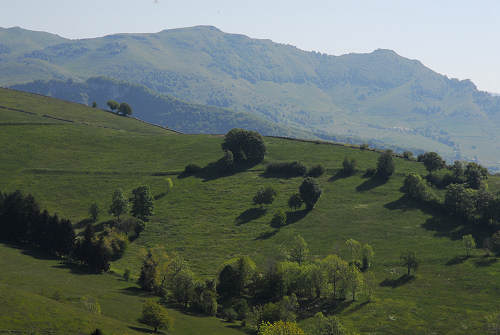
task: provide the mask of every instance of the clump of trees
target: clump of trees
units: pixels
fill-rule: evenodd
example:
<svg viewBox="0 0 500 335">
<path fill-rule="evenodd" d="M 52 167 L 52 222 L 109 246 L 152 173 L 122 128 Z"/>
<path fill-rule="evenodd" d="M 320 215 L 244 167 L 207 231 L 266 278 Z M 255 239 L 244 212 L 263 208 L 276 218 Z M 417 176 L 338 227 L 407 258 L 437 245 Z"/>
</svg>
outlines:
<svg viewBox="0 0 500 335">
<path fill-rule="evenodd" d="M 271 226 L 277 228 L 279 228 L 286 225 L 287 221 L 287 217 L 285 212 L 281 209 L 280 209 L 275 212 L 271 221 Z"/>
<path fill-rule="evenodd" d="M 19 191 L 14 192 L 5 194 L 0 191 L 0 238 L 4 241 L 20 245 L 26 245 L 40 249 L 52 255 L 60 257 L 70 257 L 74 249 L 75 237 L 75 232 L 70 220 L 62 219 L 56 214 L 50 215 L 47 210 L 41 211 L 37 202 L 31 194 L 25 195 Z"/>
<path fill-rule="evenodd" d="M 114 100 L 108 100 L 106 104 L 110 108 L 111 112 L 116 112 L 121 115 L 126 116 L 132 115 L 133 112 L 131 106 L 127 103 L 123 102 L 119 103 Z"/>
<path fill-rule="evenodd" d="M 258 164 L 263 160 L 266 152 L 266 147 L 262 136 L 258 133 L 254 131 L 249 131 L 242 129 L 236 128 L 231 130 L 226 134 L 221 148 L 225 151 L 231 152 L 234 158 L 235 164 Z"/>
</svg>

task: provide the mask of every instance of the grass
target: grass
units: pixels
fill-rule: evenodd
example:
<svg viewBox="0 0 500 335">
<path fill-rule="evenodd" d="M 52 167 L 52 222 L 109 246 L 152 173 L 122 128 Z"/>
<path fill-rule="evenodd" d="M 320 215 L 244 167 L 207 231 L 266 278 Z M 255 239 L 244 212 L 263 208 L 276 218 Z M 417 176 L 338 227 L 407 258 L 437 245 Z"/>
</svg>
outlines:
<svg viewBox="0 0 500 335">
<path fill-rule="evenodd" d="M 377 183 L 361 176 L 366 168 L 375 166 L 379 153 L 335 145 L 265 138 L 268 152 L 265 163 L 231 176 L 182 178 L 178 175 L 189 162 L 203 166 L 220 158 L 222 137 L 203 135 L 179 135 L 129 119 L 81 106 L 0 89 L 0 105 L 35 112 L 37 116 L 0 109 L 0 190 L 7 191 L 18 189 L 33 193 L 44 207 L 76 222 L 87 218 L 87 207 L 95 200 L 102 209 L 108 208 L 113 190 L 119 187 L 128 192 L 142 184 L 150 185 L 154 195 L 161 195 L 155 202 L 155 213 L 141 237 L 132 243 L 122 259 L 112 264 L 112 270 L 120 274 L 128 267 L 136 277 L 145 251 L 149 247 L 163 247 L 168 253 L 177 252 L 187 259 L 196 273 L 202 277 L 214 276 L 221 262 L 238 255 L 250 255 L 260 267 L 296 234 L 301 234 L 308 243 L 314 258 L 337 252 L 345 256 L 344 240 L 353 238 L 372 245 L 376 253 L 374 268 L 376 302 L 366 304 L 362 301 L 342 306 L 338 312 L 343 321 L 364 334 L 382 333 L 387 334 L 481 334 L 484 316 L 495 310 L 500 294 L 498 281 L 500 266 L 495 258 L 485 258 L 478 249 L 468 260 L 460 258 L 464 253 L 459 237 L 467 231 L 460 224 L 418 206 L 405 198 L 400 190 L 405 175 L 411 171 L 426 174 L 422 164 L 396 158 L 396 174 L 386 183 Z M 2 246 L 0 251 L 3 273 L 0 277 L 0 285 L 12 287 L 24 294 L 37 295 L 36 302 L 46 298 L 39 291 L 61 290 L 63 296 L 96 295 L 103 309 L 102 323 L 113 322 L 139 327 L 135 321 L 140 313 L 141 297 L 128 295 L 123 289 L 134 284 L 121 282 L 115 275 L 90 276 L 73 274 L 69 269 L 54 267 L 56 261 L 39 259 L 24 255 L 18 250 Z M 281 179 L 264 177 L 263 173 L 266 162 L 299 160 L 308 166 L 322 163 L 328 172 L 318 179 L 324 192 L 315 209 L 309 213 L 288 213 L 293 222 L 278 230 L 270 228 L 271 217 L 277 209 L 289 210 L 286 205 L 289 196 L 298 190 L 302 178 Z M 177 321 L 175 334 L 190 334 L 210 326 L 214 335 L 238 331 L 212 318 L 193 317 L 171 310 Z M 421 264 L 414 280 L 399 280 L 406 270 L 398 265 L 400 253 L 408 249 L 416 251 Z M 264 211 L 253 210 L 252 198 L 259 187 L 272 185 L 278 192 L 277 200 Z M 343 179 L 338 173 L 345 155 L 357 160 L 357 173 Z M 76 121 L 49 121 L 59 125 L 20 124 L 44 122 L 44 114 Z M 490 177 L 490 191 L 499 190 L 499 177 Z M 172 179 L 175 187 L 165 195 L 167 177 Z M 11 299 L 21 313 L 27 307 Z M 11 321 L 0 318 L 0 328 L 8 326 Z M 99 220 L 109 219 L 105 213 Z M 2 126 L 6 122 L 19 124 Z M 305 328 L 309 320 L 302 320 Z M 22 261 L 30 265 L 23 268 Z"/>
</svg>

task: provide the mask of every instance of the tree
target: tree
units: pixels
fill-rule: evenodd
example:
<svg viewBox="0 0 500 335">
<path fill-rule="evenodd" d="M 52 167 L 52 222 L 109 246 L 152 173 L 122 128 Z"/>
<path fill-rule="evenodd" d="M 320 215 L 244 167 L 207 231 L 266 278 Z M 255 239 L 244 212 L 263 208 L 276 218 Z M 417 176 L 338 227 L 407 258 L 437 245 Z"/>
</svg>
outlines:
<svg viewBox="0 0 500 335">
<path fill-rule="evenodd" d="M 401 261 L 401 265 L 407 267 L 407 275 L 409 276 L 412 269 L 413 269 L 414 273 L 418 268 L 419 264 L 416 255 L 416 253 L 412 251 L 409 251 L 402 253 L 400 257 Z"/>
<path fill-rule="evenodd" d="M 383 179 L 387 179 L 393 174 L 395 170 L 395 166 L 392 155 L 392 151 L 391 150 L 387 150 L 381 154 L 378 159 L 377 164 L 377 173 L 376 171 L 377 176 Z"/>
<path fill-rule="evenodd" d="M 354 302 L 356 299 L 356 293 L 362 288 L 363 284 L 363 277 L 357 266 L 353 264 L 350 264 L 347 270 L 346 283 L 350 291 L 351 291 L 352 299 Z"/>
<path fill-rule="evenodd" d="M 168 332 L 172 329 L 173 321 L 171 317 L 168 314 L 167 310 L 159 304 L 151 300 L 149 300 L 144 303 L 143 307 L 142 316 L 139 321 L 153 328 L 153 332 L 156 333 L 158 329 L 162 329 Z"/>
<path fill-rule="evenodd" d="M 113 100 L 108 100 L 107 103 L 108 106 L 112 112 L 113 112 L 119 108 L 119 103 Z"/>
<path fill-rule="evenodd" d="M 408 160 L 412 160 L 414 159 L 413 154 L 413 153 L 409 151 L 405 151 L 404 153 L 403 151 L 403 157 Z"/>
<path fill-rule="evenodd" d="M 287 217 L 285 212 L 281 209 L 280 209 L 276 211 L 271 221 L 271 226 L 277 228 L 279 228 L 286 225 L 287 221 Z"/>
<path fill-rule="evenodd" d="M 194 295 L 195 281 L 193 272 L 187 268 L 185 268 L 174 274 L 170 279 L 169 287 L 171 288 L 173 295 L 177 302 L 182 303 L 187 308 L 190 301 L 192 301 Z"/>
<path fill-rule="evenodd" d="M 309 254 L 309 251 L 307 243 L 303 238 L 301 235 L 296 235 L 291 242 L 288 251 L 290 260 L 297 263 L 302 264 L 307 258 Z"/>
<path fill-rule="evenodd" d="M 97 108 L 97 104 L 94 100 L 92 103 L 92 108 Z"/>
<path fill-rule="evenodd" d="M 154 211 L 153 197 L 150 191 L 150 187 L 145 185 L 137 188 L 132 191 L 132 197 L 130 200 L 132 204 L 131 212 L 133 216 L 147 222 L 150 216 L 154 214 L 153 209 Z"/>
<path fill-rule="evenodd" d="M 452 184 L 447 187 L 445 195 L 445 201 L 444 203 L 447 209 L 453 214 L 457 216 L 465 218 L 467 220 L 471 220 L 476 212 L 476 204 L 477 206 L 476 197 L 476 191 L 472 189 L 464 187 L 464 184 Z"/>
<path fill-rule="evenodd" d="M 133 112 L 131 106 L 128 104 L 124 102 L 120 103 L 120 104 L 118 108 L 118 111 L 121 115 L 126 116 L 132 115 Z"/>
<path fill-rule="evenodd" d="M 406 176 L 404 182 L 403 189 L 406 194 L 411 198 L 418 201 L 422 201 L 427 202 L 435 199 L 435 197 L 427 183 L 421 176 L 415 173 L 411 173 Z"/>
<path fill-rule="evenodd" d="M 426 152 L 421 158 L 422 162 L 423 162 L 425 167 L 431 175 L 434 171 L 444 168 L 446 165 L 445 161 L 435 152 Z"/>
<path fill-rule="evenodd" d="M 257 164 L 262 161 L 266 152 L 266 148 L 262 137 L 258 132 L 243 130 L 245 129 L 234 128 L 227 133 L 222 144 L 222 150 L 232 152 L 235 163 L 244 163 Z"/>
<path fill-rule="evenodd" d="M 128 202 L 122 190 L 121 189 L 117 189 L 113 194 L 112 198 L 112 202 L 109 211 L 109 213 L 116 217 L 119 222 L 120 218 L 120 214 L 121 215 L 127 212 L 128 206 Z"/>
<path fill-rule="evenodd" d="M 310 177 L 306 177 L 299 188 L 300 197 L 301 197 L 306 205 L 307 210 L 312 210 L 319 199 L 321 197 L 322 191 L 319 185 L 316 180 Z"/>
<path fill-rule="evenodd" d="M 304 331 L 294 322 L 287 322 L 282 320 L 272 323 L 267 322 L 261 324 L 258 335 L 305 335 Z"/>
<path fill-rule="evenodd" d="M 464 167 L 464 163 L 460 161 L 455 161 L 453 165 L 450 168 L 454 181 L 454 183 L 463 183 L 464 181 L 464 174 L 465 170 Z"/>
<path fill-rule="evenodd" d="M 348 159 L 348 157 L 345 157 L 343 163 L 343 168 L 342 172 L 345 176 L 349 176 L 351 175 L 355 172 L 356 164 L 356 160 L 354 159 Z"/>
<path fill-rule="evenodd" d="M 261 188 L 256 194 L 253 199 L 253 204 L 263 206 L 263 204 L 272 204 L 272 203 L 277 195 L 277 192 L 270 186 L 269 186 L 265 188 Z"/>
<path fill-rule="evenodd" d="M 370 268 L 372 264 L 374 256 L 374 252 L 372 247 L 368 244 L 364 244 L 361 251 L 362 257 L 362 267 L 360 267 L 364 270 L 366 270 Z"/>
<path fill-rule="evenodd" d="M 471 234 L 466 235 L 462 236 L 462 240 L 463 244 L 466 254 L 467 257 L 470 257 L 471 251 L 476 248 L 476 244 L 475 240 Z"/>
<path fill-rule="evenodd" d="M 353 239 L 350 239 L 346 240 L 345 244 L 348 249 L 351 256 L 351 264 L 354 264 L 358 266 L 360 265 L 361 251 L 361 243 Z"/>
<path fill-rule="evenodd" d="M 302 206 L 303 202 L 302 197 L 301 199 L 300 194 L 296 193 L 291 196 L 288 201 L 288 205 L 291 209 L 296 210 L 300 208 Z"/>
<path fill-rule="evenodd" d="M 100 212 L 100 210 L 97 204 L 95 202 L 91 204 L 89 208 L 89 214 L 92 221 L 92 222 L 96 222 L 98 219 Z"/>
<path fill-rule="evenodd" d="M 468 163 L 464 172 L 465 180 L 469 187 L 476 190 L 480 188 L 483 180 L 486 180 L 488 176 L 488 172 L 487 169 L 476 163 L 472 162 Z"/>
<path fill-rule="evenodd" d="M 143 289 L 150 292 L 157 291 L 161 284 L 160 271 L 160 260 L 155 256 L 151 250 L 149 250 L 143 262 L 138 283 L 141 287 Z"/>
<path fill-rule="evenodd" d="M 314 329 L 312 335 L 349 335 L 350 333 L 342 324 L 339 319 L 339 318 L 333 315 L 326 317 L 321 312 L 315 313 L 313 324 Z"/>
<path fill-rule="evenodd" d="M 338 297 L 339 289 L 343 283 L 341 283 L 345 280 L 347 271 L 349 264 L 337 255 L 329 255 L 320 261 L 321 268 L 325 275 L 326 281 L 327 283 L 332 285 L 333 289 L 333 298 Z"/>
</svg>

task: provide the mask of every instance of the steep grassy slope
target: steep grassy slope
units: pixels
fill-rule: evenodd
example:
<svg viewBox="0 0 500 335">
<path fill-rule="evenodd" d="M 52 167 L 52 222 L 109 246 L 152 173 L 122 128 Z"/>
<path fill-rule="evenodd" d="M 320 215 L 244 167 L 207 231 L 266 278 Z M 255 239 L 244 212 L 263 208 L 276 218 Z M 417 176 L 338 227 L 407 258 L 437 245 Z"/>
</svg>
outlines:
<svg viewBox="0 0 500 335">
<path fill-rule="evenodd" d="M 199 133 L 222 134 L 233 128 L 238 127 L 254 130 L 267 135 L 294 136 L 304 138 L 314 137 L 312 133 L 276 124 L 261 117 L 248 112 L 234 112 L 225 108 L 187 103 L 167 95 L 161 95 L 152 91 L 141 85 L 126 83 L 102 77 L 89 78 L 86 82 L 60 81 L 54 80 L 47 82 L 36 81 L 32 83 L 12 86 L 16 89 L 81 103 L 88 105 L 95 101 L 101 108 L 107 108 L 106 102 L 111 99 L 118 101 L 125 101 L 133 107 L 134 116 L 146 121 L 167 126 L 172 129 L 186 133 Z"/>
<path fill-rule="evenodd" d="M 404 58 L 389 50 L 377 50 L 369 54 L 353 54 L 334 56 L 302 51 L 294 47 L 234 34 L 226 34 L 214 27 L 200 26 L 191 28 L 167 30 L 154 34 L 120 34 L 85 40 L 64 40 L 57 44 L 43 44 L 36 50 L 12 47 L 10 52 L 0 56 L 0 84 L 11 85 L 41 79 L 66 78 L 84 79 L 102 75 L 144 85 L 157 92 L 172 95 L 185 101 L 228 108 L 238 112 L 249 112 L 285 127 L 294 127 L 324 136 L 329 135 L 369 138 L 403 147 L 438 151 L 449 159 L 459 158 L 478 159 L 484 164 L 498 168 L 498 137 L 500 98 L 478 91 L 470 81 L 460 81 L 435 73 L 417 61 Z M 4 30 L 4 37 L 0 36 L 0 43 L 8 44 L 14 31 Z M 483 150 L 487 144 L 494 149 Z M 32 32 L 21 31 L 31 36 Z"/>
<path fill-rule="evenodd" d="M 157 198 L 155 202 L 155 215 L 140 238 L 130 245 L 123 259 L 111 265 L 118 274 L 128 267 L 137 276 L 142 256 L 147 247 L 162 246 L 169 252 L 178 252 L 188 260 L 197 274 L 204 277 L 213 276 L 222 262 L 233 256 L 247 254 L 256 260 L 259 266 L 265 267 L 267 257 L 273 257 L 296 233 L 300 233 L 309 244 L 313 256 L 323 256 L 330 253 L 346 254 L 345 239 L 352 238 L 373 245 L 376 255 L 374 268 L 376 301 L 368 304 L 360 302 L 347 304 L 337 311 L 344 322 L 364 333 L 403 334 L 481 334 L 484 316 L 494 310 L 500 295 L 499 283 L 500 265 L 494 258 L 483 258 L 480 251 L 476 251 L 473 257 L 462 262 L 455 261 L 463 252 L 459 237 L 468 231 L 459 223 L 424 209 L 405 199 L 400 190 L 405 174 L 411 171 L 424 173 L 423 165 L 396 158 L 397 173 L 388 183 L 379 184 L 362 177 L 362 171 L 375 165 L 379 153 L 334 145 L 266 138 L 268 150 L 266 161 L 300 160 L 308 165 L 323 163 L 327 168 L 327 174 L 318 179 L 324 192 L 315 209 L 308 214 L 290 213 L 291 223 L 279 230 L 271 229 L 268 223 L 277 208 L 288 210 L 285 203 L 301 182 L 300 178 L 284 179 L 266 178 L 262 176 L 264 164 L 231 176 L 218 178 L 214 176 L 180 178 L 179 173 L 188 162 L 204 165 L 221 157 L 221 137 L 202 135 L 178 135 L 125 118 L 100 111 L 51 99 L 0 89 L 0 105 L 38 113 L 34 115 L 0 109 L 0 141 L 2 148 L 0 155 L 0 190 L 11 191 L 18 188 L 34 194 L 44 207 L 76 222 L 87 217 L 88 206 L 96 200 L 101 208 L 108 208 L 113 190 L 119 186 L 127 192 L 142 184 L 149 184 Z M 405 270 L 398 265 L 400 253 L 408 249 L 415 250 L 421 263 L 416 280 L 400 285 L 382 285 L 398 278 Z M 17 261 L 16 251 L 1 247 L 2 262 L 9 262 L 7 275 L 0 278 L 0 284 L 15 285 L 14 272 L 21 271 L 16 262 L 31 262 L 45 272 L 48 263 L 28 258 Z M 271 185 L 278 190 L 278 198 L 262 216 L 256 215 L 250 200 L 262 185 Z M 348 178 L 335 177 L 345 155 L 358 160 L 358 173 Z M 111 287 L 126 288 L 114 276 L 95 276 L 96 281 L 86 294 L 98 294 L 101 280 Z M 134 322 L 117 316 L 120 307 L 103 309 L 103 315 L 127 322 Z M 40 291 L 27 274 L 22 289 L 35 294 Z M 490 190 L 499 190 L 500 181 L 497 177 L 490 177 Z M 73 123 L 44 118 L 43 114 L 78 121 Z M 173 179 L 174 189 L 165 195 L 167 177 Z M 55 276 L 79 277 L 61 268 Z M 72 298 L 85 294 L 69 290 L 64 295 Z M 58 286 L 42 281 L 50 293 Z M 129 301 L 132 310 L 140 308 L 133 301 Z M 101 296 L 103 306 L 108 299 Z"/>
</svg>

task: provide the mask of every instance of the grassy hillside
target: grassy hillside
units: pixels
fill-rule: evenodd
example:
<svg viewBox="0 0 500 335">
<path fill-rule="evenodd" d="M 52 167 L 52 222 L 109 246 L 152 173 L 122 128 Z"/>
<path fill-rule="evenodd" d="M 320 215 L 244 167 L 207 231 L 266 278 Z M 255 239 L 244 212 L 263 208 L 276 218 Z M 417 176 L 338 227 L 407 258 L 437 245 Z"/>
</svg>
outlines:
<svg viewBox="0 0 500 335">
<path fill-rule="evenodd" d="M 133 107 L 134 116 L 145 121 L 163 125 L 169 128 L 186 133 L 197 133 L 220 134 L 225 133 L 231 129 L 237 127 L 254 130 L 267 135 L 294 136 L 303 138 L 308 137 L 315 137 L 312 133 L 276 124 L 261 117 L 248 112 L 234 112 L 225 108 L 188 103 L 167 95 L 161 95 L 141 85 L 126 83 L 102 77 L 95 77 L 82 82 L 52 80 L 48 82 L 38 81 L 21 85 L 14 85 L 13 88 L 20 90 L 44 95 L 81 103 L 88 105 L 95 101 L 102 108 L 107 108 L 106 102 L 111 99 L 118 101 L 125 101 Z"/>
<path fill-rule="evenodd" d="M 500 151 L 497 147 L 500 99 L 478 91 L 471 81 L 460 81 L 435 73 L 417 61 L 404 58 L 389 50 L 377 50 L 368 54 L 352 54 L 333 56 L 300 50 L 292 46 L 225 33 L 213 27 L 199 26 L 190 28 L 166 30 L 155 34 L 120 34 L 91 39 L 75 40 L 61 40 L 56 44 L 45 42 L 38 48 L 11 45 L 14 34 L 22 33 L 33 39 L 39 35 L 28 31 L 4 30 L 0 39 L 11 51 L 0 56 L 0 85 L 20 84 L 37 80 L 71 78 L 85 80 L 90 77 L 102 75 L 146 86 L 159 93 L 171 95 L 189 102 L 228 108 L 239 113 L 250 113 L 287 128 L 296 128 L 323 136 L 328 135 L 368 138 L 403 147 L 438 151 L 450 160 L 457 158 L 477 159 L 487 166 L 500 168 L 497 157 Z M 68 94 L 63 98 L 74 100 Z M 42 40 L 48 37 L 40 35 Z"/>
<path fill-rule="evenodd" d="M 470 260 L 456 261 L 463 252 L 460 236 L 468 231 L 457 222 L 423 209 L 405 198 L 400 190 L 406 173 L 413 171 L 425 173 L 421 164 L 396 158 L 396 175 L 383 185 L 362 177 L 364 169 L 375 166 L 379 153 L 342 146 L 269 138 L 265 139 L 268 150 L 265 162 L 299 160 L 308 165 L 322 163 L 328 170 L 319 180 L 324 192 L 315 209 L 307 215 L 291 214 L 291 223 L 277 231 L 268 225 L 275 210 L 281 208 L 287 211 L 286 201 L 301 183 L 301 178 L 281 179 L 263 177 L 264 164 L 234 175 L 218 178 L 212 176 L 180 178 L 179 174 L 187 163 L 207 164 L 221 157 L 221 137 L 202 135 L 179 135 L 129 119 L 83 106 L 14 91 L 0 90 L 0 144 L 0 190 L 7 191 L 18 189 L 33 193 L 43 207 L 77 222 L 87 217 L 88 206 L 95 200 L 101 208 L 108 208 L 113 190 L 120 187 L 127 192 L 142 184 L 149 184 L 157 197 L 154 216 L 143 234 L 131 245 L 122 259 L 112 264 L 112 270 L 119 274 L 128 267 L 137 276 L 142 256 L 148 247 L 163 247 L 168 252 L 177 252 L 187 259 L 198 276 L 212 277 L 222 262 L 236 255 L 250 255 L 261 268 L 298 232 L 309 244 L 313 256 L 323 256 L 332 253 L 346 254 L 345 239 L 353 238 L 372 245 L 376 253 L 374 268 L 376 301 L 372 303 L 354 302 L 337 311 L 342 320 L 362 333 L 405 334 L 481 334 L 484 316 L 495 310 L 500 294 L 499 284 L 500 266 L 495 258 L 483 258 L 479 249 Z M 46 302 L 46 294 L 40 294 L 41 286 L 49 293 L 60 289 L 70 300 L 83 295 L 97 296 L 103 308 L 103 317 L 95 321 L 107 328 L 114 322 L 135 327 L 140 298 L 122 294 L 120 290 L 134 285 L 122 282 L 112 275 L 94 276 L 79 276 L 64 268 L 53 268 L 55 261 L 37 259 L 2 245 L 0 249 L 2 268 L 9 269 L 0 279 L 1 294 L 7 297 L 18 279 L 21 297 L 36 294 L 33 301 Z M 408 249 L 415 250 L 421 263 L 416 279 L 404 284 L 396 281 L 405 270 L 398 265 L 400 253 Z M 271 185 L 278 190 L 278 198 L 263 215 L 255 215 L 251 201 L 254 194 L 262 185 Z M 196 322 L 210 322 L 214 335 L 235 330 L 213 319 L 191 319 L 172 310 L 179 324 L 176 334 L 191 334 L 182 327 L 197 327 Z M 339 178 L 337 173 L 345 156 L 357 159 L 359 171 L 352 177 Z M 35 317 L 15 318 L 0 317 L 1 327 L 33 323 Z M 90 283 L 81 290 L 57 284 L 57 279 Z M 42 277 L 55 278 L 34 280 L 23 265 L 29 264 Z M 17 298 L 8 296 L 9 304 L 21 312 L 25 308 Z M 492 176 L 489 181 L 491 191 L 499 190 L 500 180 Z M 172 178 L 175 187 L 165 195 L 166 178 Z M 130 307 L 130 311 L 120 313 L 122 306 Z M 59 302 L 50 307 L 57 313 Z M 4 108 L 22 109 L 31 114 Z M 92 318 L 81 322 L 83 328 Z M 44 115 L 68 120 L 61 121 Z"/>
</svg>

